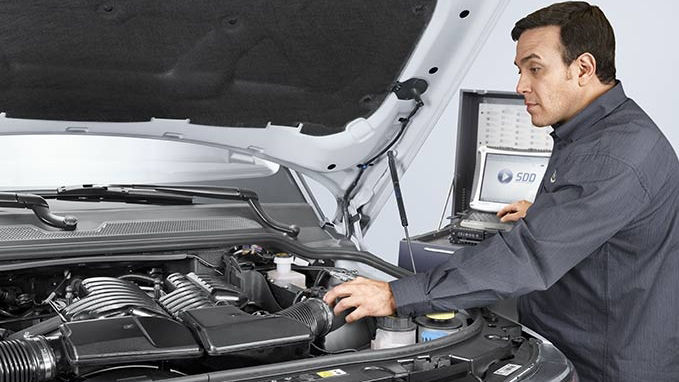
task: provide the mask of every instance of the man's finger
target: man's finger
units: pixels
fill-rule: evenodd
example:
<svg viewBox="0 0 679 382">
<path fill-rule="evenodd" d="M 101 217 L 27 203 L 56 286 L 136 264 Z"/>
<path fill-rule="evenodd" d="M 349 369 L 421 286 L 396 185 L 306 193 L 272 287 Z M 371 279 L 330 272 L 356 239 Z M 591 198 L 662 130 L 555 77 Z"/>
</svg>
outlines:
<svg viewBox="0 0 679 382">
<path fill-rule="evenodd" d="M 326 293 L 323 299 L 327 304 L 332 305 L 334 304 L 336 299 L 339 298 L 349 296 L 352 294 L 353 289 L 351 285 L 346 285 L 349 283 L 345 283 L 336 286 Z"/>
<path fill-rule="evenodd" d="M 504 215 L 500 220 L 502 222 L 513 222 L 517 221 L 522 218 L 521 213 L 517 212 L 512 212 L 514 213 Z"/>
<path fill-rule="evenodd" d="M 350 296 L 351 297 L 346 297 L 340 300 L 339 301 L 335 306 L 333 311 L 337 315 L 345 310 L 350 308 L 359 306 L 361 304 L 360 303 L 356 297 Z"/>
<path fill-rule="evenodd" d="M 350 314 L 345 317 L 345 322 L 349 323 L 353 322 L 365 317 L 367 315 L 365 311 L 362 307 L 359 306 Z"/>
<path fill-rule="evenodd" d="M 510 204 L 503 207 L 503 208 L 498 211 L 496 215 L 499 217 L 502 217 L 508 214 L 508 213 L 515 212 L 517 209 L 515 205 L 514 204 Z"/>
<path fill-rule="evenodd" d="M 335 301 L 337 298 L 337 291 L 334 289 L 336 288 L 333 288 L 325 294 L 323 298 L 324 302 L 331 306 L 334 305 Z"/>
</svg>

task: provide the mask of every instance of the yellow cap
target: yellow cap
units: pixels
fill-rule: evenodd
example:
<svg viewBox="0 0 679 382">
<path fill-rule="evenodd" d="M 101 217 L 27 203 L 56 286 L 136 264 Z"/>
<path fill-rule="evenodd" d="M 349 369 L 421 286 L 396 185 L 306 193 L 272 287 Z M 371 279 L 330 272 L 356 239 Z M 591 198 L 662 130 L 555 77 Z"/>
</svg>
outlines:
<svg viewBox="0 0 679 382">
<path fill-rule="evenodd" d="M 442 313 L 431 313 L 426 315 L 426 317 L 435 320 L 440 320 L 440 321 L 453 319 L 455 316 L 455 312 L 446 312 Z"/>
</svg>

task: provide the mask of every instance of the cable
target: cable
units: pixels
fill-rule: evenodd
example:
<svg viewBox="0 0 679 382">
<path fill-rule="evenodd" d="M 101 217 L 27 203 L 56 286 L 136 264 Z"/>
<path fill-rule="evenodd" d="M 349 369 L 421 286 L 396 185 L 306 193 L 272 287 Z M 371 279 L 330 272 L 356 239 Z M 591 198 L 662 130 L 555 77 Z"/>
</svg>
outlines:
<svg viewBox="0 0 679 382">
<path fill-rule="evenodd" d="M 11 318 L 15 318 L 20 317 L 7 311 L 2 309 L 0 309 L 0 316 L 2 316 Z"/>
<path fill-rule="evenodd" d="M 346 224 L 347 230 L 346 236 L 351 236 L 353 233 L 353 229 L 349 221 L 350 217 L 349 210 L 349 201 L 352 193 L 358 184 L 363 174 L 368 167 L 373 165 L 375 161 L 385 154 L 388 150 L 398 142 L 403 134 L 411 119 L 419 110 L 424 104 L 420 97 L 419 92 L 415 87 L 412 90 L 416 102 L 415 107 L 411 111 L 407 117 L 399 119 L 401 126 L 394 139 L 375 155 L 365 162 L 361 164 L 357 165 L 359 172 L 352 183 L 347 189 L 342 200 L 342 208 L 344 215 L 347 220 Z"/>
<path fill-rule="evenodd" d="M 51 302 L 57 295 L 57 291 L 62 287 L 64 286 L 67 281 L 72 277 L 71 272 L 67 269 L 64 273 L 64 277 L 61 282 L 57 285 L 40 304 L 40 305 Z"/>
<path fill-rule="evenodd" d="M 20 322 L 24 321 L 37 320 L 45 318 L 50 318 L 55 316 L 55 315 L 51 313 L 49 314 L 45 314 L 29 316 L 24 316 L 10 319 L 0 320 L 0 325 L 10 324 L 13 323 Z"/>
<path fill-rule="evenodd" d="M 348 273 L 350 274 L 355 272 L 355 271 L 340 267 L 325 266 L 307 265 L 305 266 L 301 265 L 297 265 L 293 263 L 292 268 L 294 270 L 309 270 L 326 271 L 331 270 L 335 271 Z"/>
<path fill-rule="evenodd" d="M 318 286 L 320 283 L 323 277 L 327 272 L 324 268 L 323 270 L 319 271 L 317 277 L 316 276 L 314 283 L 311 285 L 314 287 Z"/>
<path fill-rule="evenodd" d="M 299 299 L 308 289 L 304 289 L 299 291 L 295 294 L 295 295 L 293 299 L 292 304 L 293 305 L 297 303 Z"/>
<path fill-rule="evenodd" d="M 128 365 L 114 366 L 111 367 L 95 370 L 81 375 L 82 378 L 89 378 L 105 373 L 118 370 L 135 369 L 149 369 L 159 371 L 166 371 L 171 374 L 175 374 L 179 376 L 187 376 L 187 374 L 172 368 L 168 369 L 164 369 L 158 366 L 153 365 L 139 364 L 132 364 Z M 132 379 L 137 379 L 135 378 L 129 378 Z"/>
</svg>

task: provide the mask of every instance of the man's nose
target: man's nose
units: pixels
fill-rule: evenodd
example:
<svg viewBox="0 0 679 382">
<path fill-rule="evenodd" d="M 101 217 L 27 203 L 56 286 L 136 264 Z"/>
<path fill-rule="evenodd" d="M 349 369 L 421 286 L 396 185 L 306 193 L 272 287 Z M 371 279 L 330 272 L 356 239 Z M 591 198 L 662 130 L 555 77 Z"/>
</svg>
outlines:
<svg viewBox="0 0 679 382">
<path fill-rule="evenodd" d="M 527 78 L 522 74 L 521 74 L 517 83 L 516 88 L 516 92 L 520 94 L 525 94 L 530 92 L 530 84 Z"/>
</svg>

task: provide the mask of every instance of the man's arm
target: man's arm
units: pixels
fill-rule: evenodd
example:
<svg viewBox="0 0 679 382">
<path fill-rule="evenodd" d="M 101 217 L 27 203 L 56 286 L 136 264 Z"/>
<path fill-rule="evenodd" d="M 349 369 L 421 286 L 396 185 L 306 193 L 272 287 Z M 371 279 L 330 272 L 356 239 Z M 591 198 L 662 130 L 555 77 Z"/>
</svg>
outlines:
<svg viewBox="0 0 679 382">
<path fill-rule="evenodd" d="M 376 292 L 374 299 L 356 300 L 351 305 L 361 309 L 352 319 L 360 317 L 362 313 L 375 311 L 393 296 L 399 315 L 416 315 L 437 311 L 446 311 L 488 305 L 500 299 L 518 296 L 537 290 L 545 290 L 572 268 L 602 245 L 639 214 L 648 201 L 648 197 L 634 170 L 615 159 L 603 156 L 597 157 L 587 155 L 572 159 L 572 168 L 562 170 L 560 180 L 553 184 L 546 184 L 546 190 L 539 195 L 526 218 L 518 222 L 511 232 L 502 232 L 476 246 L 460 249 L 444 263 L 430 271 L 390 282 L 390 292 L 383 288 Z M 359 286 L 345 291 L 344 295 L 349 296 L 363 288 Z M 328 295 L 335 296 L 332 290 Z"/>
<path fill-rule="evenodd" d="M 347 322 L 351 322 L 366 316 L 384 316 L 394 314 L 396 311 L 394 296 L 388 283 L 375 280 L 371 280 L 359 277 L 355 280 L 340 285 L 332 289 L 324 298 L 327 304 L 333 305 L 338 298 L 347 297 L 342 299 L 335 305 L 334 310 L 336 314 L 353 307 L 359 307 L 346 317 Z M 500 210 L 497 214 L 503 222 L 513 222 L 525 217 L 528 209 L 533 203 L 525 200 L 521 200 L 506 206 Z"/>
<path fill-rule="evenodd" d="M 399 315 L 416 315 L 433 311 L 442 311 L 489 305 L 501 299 L 514 297 L 549 288 L 567 272 L 609 240 L 626 225 L 641 213 L 649 198 L 636 173 L 629 165 L 608 156 L 586 154 L 569 158 L 569 167 L 560 169 L 560 179 L 553 183 L 548 178 L 543 182 L 543 188 L 525 219 L 518 221 L 512 231 L 499 233 L 475 247 L 469 247 L 459 250 L 446 262 L 425 274 L 394 281 L 390 283 Z"/>
</svg>

